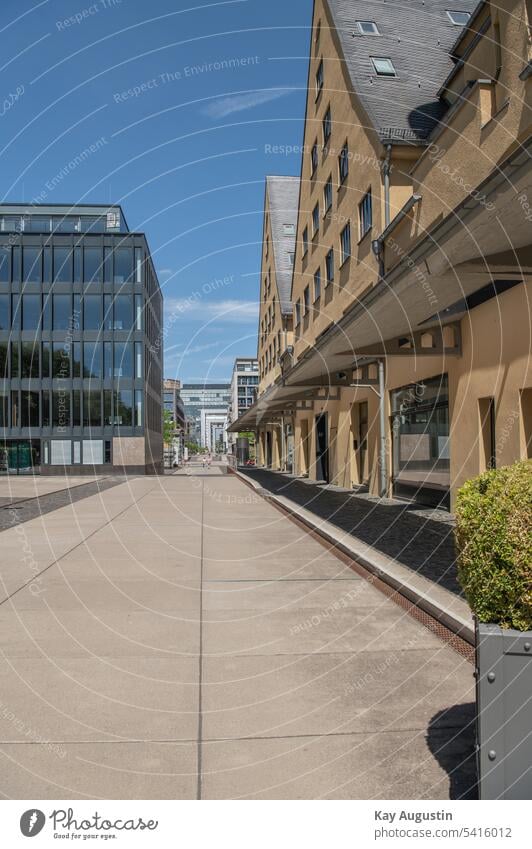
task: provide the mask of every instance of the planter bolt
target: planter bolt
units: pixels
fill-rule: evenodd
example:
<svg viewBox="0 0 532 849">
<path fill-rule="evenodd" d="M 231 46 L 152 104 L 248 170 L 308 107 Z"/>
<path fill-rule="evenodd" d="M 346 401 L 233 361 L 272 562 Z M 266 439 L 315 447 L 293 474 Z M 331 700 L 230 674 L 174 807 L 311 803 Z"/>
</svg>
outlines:
<svg viewBox="0 0 532 849">
<path fill-rule="evenodd" d="M 488 758 L 493 761 L 494 760 L 496 759 L 496 753 L 494 750 L 490 750 L 488 753 Z"/>
<path fill-rule="evenodd" d="M 530 642 L 526 642 L 524 645 L 524 650 L 527 652 L 529 652 L 531 648 L 531 644 Z"/>
<path fill-rule="evenodd" d="M 489 682 L 494 682 L 496 678 L 496 676 L 494 672 L 490 672 L 489 674 L 488 672 L 487 678 Z"/>
</svg>

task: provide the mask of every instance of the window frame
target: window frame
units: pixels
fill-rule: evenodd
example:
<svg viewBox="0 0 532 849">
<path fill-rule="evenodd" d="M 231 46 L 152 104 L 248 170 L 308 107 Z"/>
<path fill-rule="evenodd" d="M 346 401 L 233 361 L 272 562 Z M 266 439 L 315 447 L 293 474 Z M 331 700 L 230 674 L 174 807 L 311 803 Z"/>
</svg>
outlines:
<svg viewBox="0 0 532 849">
<path fill-rule="evenodd" d="M 450 21 L 453 26 L 464 27 L 468 24 L 471 19 L 471 14 L 463 10 L 452 9 L 450 10 L 446 10 L 446 13 Z M 460 15 L 467 15 L 467 19 L 464 23 L 454 20 L 452 16 L 457 14 Z"/>
<path fill-rule="evenodd" d="M 303 292 L 303 317 L 305 317 L 309 314 L 310 310 L 310 286 L 311 285 L 307 284 Z"/>
<path fill-rule="evenodd" d="M 317 100 L 322 92 L 324 85 L 324 62 L 323 57 L 321 57 L 316 71 L 315 78 L 315 99 Z"/>
<path fill-rule="evenodd" d="M 314 177 L 317 171 L 319 164 L 319 158 L 318 139 L 316 138 L 312 146 L 311 151 L 311 163 L 310 161 L 311 167 L 311 177 Z"/>
<path fill-rule="evenodd" d="M 314 293 L 314 304 L 321 298 L 321 268 L 319 265 L 314 273 L 313 277 Z"/>
<path fill-rule="evenodd" d="M 330 174 L 325 183 L 323 192 L 324 200 L 324 218 L 328 211 L 332 208 L 333 200 L 333 191 L 332 174 Z"/>
<path fill-rule="evenodd" d="M 338 156 L 338 164 L 339 186 L 340 187 L 344 185 L 349 175 L 349 146 L 347 138 L 342 147 Z M 345 173 L 342 173 L 342 166 L 346 167 L 345 168 Z"/>
<path fill-rule="evenodd" d="M 320 204 L 318 200 L 313 208 L 312 215 L 312 228 L 313 226 L 312 239 L 313 239 L 319 234 L 320 224 Z"/>
<path fill-rule="evenodd" d="M 322 118 L 322 125 L 323 147 L 325 149 L 331 137 L 332 133 L 332 114 L 330 102 Z M 326 126 L 328 130 L 328 133 L 326 133 Z"/>
<path fill-rule="evenodd" d="M 302 242 L 303 248 L 302 257 L 306 256 L 308 252 L 309 243 L 308 234 L 308 225 L 303 229 L 302 236 Z"/>
<path fill-rule="evenodd" d="M 358 206 L 359 216 L 359 241 L 362 241 L 368 233 L 372 231 L 373 223 L 372 198 L 372 189 L 370 187 L 363 197 Z"/>
<path fill-rule="evenodd" d="M 367 20 L 357 20 L 356 22 L 357 28 L 360 34 L 364 36 L 380 36 L 381 34 L 375 21 Z M 371 32 L 364 31 L 363 26 L 369 24 L 374 28 Z"/>
<path fill-rule="evenodd" d="M 371 56 L 370 59 L 373 65 L 374 71 L 377 76 L 383 78 L 397 78 L 398 76 L 393 60 L 389 57 L 383 56 Z M 391 72 L 389 73 L 380 69 L 380 72 L 376 63 L 389 63 L 389 67 L 391 67 Z"/>
<path fill-rule="evenodd" d="M 331 247 L 327 253 L 325 259 L 325 288 L 329 285 L 334 282 L 334 247 Z M 329 273 L 332 266 L 332 274 Z"/>
<path fill-rule="evenodd" d="M 340 234 L 340 267 L 343 267 L 350 258 L 352 254 L 351 253 L 352 248 L 351 239 L 351 231 L 350 220 L 341 231 Z M 349 246 L 348 253 L 344 249 L 344 234 L 348 233 L 348 238 Z"/>
</svg>

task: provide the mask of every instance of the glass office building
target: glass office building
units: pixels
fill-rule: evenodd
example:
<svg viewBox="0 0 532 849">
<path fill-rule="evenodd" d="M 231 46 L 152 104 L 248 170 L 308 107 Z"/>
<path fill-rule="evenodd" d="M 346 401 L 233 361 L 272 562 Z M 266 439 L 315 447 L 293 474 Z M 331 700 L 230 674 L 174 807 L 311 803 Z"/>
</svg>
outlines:
<svg viewBox="0 0 532 849">
<path fill-rule="evenodd" d="M 185 408 L 187 427 L 187 439 L 198 444 L 202 444 L 202 412 L 208 411 L 226 416 L 230 401 L 230 383 L 198 383 L 196 384 L 182 384 L 181 395 Z"/>
<path fill-rule="evenodd" d="M 38 206 L 0 205 L 0 474 L 120 471 L 135 473 L 156 473 L 162 469 L 162 374 L 161 361 L 162 297 L 144 233 L 130 233 L 119 206 Z"/>
</svg>

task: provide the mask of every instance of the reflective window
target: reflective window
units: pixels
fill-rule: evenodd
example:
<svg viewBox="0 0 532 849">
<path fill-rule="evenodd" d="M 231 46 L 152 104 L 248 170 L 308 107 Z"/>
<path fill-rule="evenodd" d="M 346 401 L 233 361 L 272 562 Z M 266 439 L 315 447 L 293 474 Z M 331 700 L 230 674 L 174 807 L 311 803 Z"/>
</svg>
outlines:
<svg viewBox="0 0 532 849">
<path fill-rule="evenodd" d="M 83 377 L 92 378 L 102 378 L 102 366 L 101 343 L 95 342 L 84 342 L 83 347 Z"/>
<path fill-rule="evenodd" d="M 85 247 L 84 252 L 84 268 L 83 277 L 85 282 L 100 282 L 102 277 L 102 250 L 97 247 Z"/>
<path fill-rule="evenodd" d="M 135 378 L 139 379 L 142 378 L 143 346 L 141 342 L 134 342 L 135 350 Z"/>
<path fill-rule="evenodd" d="M 9 318 L 9 295 L 5 294 L 0 294 L 0 330 L 9 330 L 10 325 Z"/>
<path fill-rule="evenodd" d="M 113 377 L 113 357 L 112 342 L 104 342 L 104 378 L 108 379 Z"/>
<path fill-rule="evenodd" d="M 69 294 L 53 294 L 53 330 L 66 330 L 70 329 L 72 320 L 71 297 Z"/>
<path fill-rule="evenodd" d="M 81 391 L 78 389 L 74 389 L 72 393 L 72 421 L 73 427 L 81 427 Z"/>
<path fill-rule="evenodd" d="M 112 415 L 112 397 L 113 393 L 111 389 L 104 389 L 103 396 L 103 402 L 104 426 L 109 426 L 113 424 Z"/>
<path fill-rule="evenodd" d="M 43 282 L 52 283 L 52 249 L 49 247 L 45 247 L 43 251 Z"/>
<path fill-rule="evenodd" d="M 11 370 L 10 372 L 11 378 L 19 378 L 19 347 L 18 342 L 11 342 Z"/>
<path fill-rule="evenodd" d="M 118 295 L 115 297 L 114 308 L 114 330 L 124 330 L 128 331 L 132 329 L 133 319 L 133 300 L 132 296 L 126 295 Z"/>
<path fill-rule="evenodd" d="M 135 390 L 135 427 L 143 427 L 143 394 L 141 390 Z"/>
<path fill-rule="evenodd" d="M 41 401 L 41 411 L 42 427 L 50 427 L 50 394 L 48 390 L 42 392 Z"/>
<path fill-rule="evenodd" d="M 79 246 L 74 249 L 74 265 L 73 278 L 74 282 L 81 282 L 82 274 L 82 267 L 81 269 L 82 261 L 82 250 Z"/>
<path fill-rule="evenodd" d="M 131 390 L 114 391 L 114 424 L 120 426 L 132 426 L 133 422 L 132 396 L 133 394 Z"/>
<path fill-rule="evenodd" d="M 114 282 L 120 284 L 133 281 L 133 248 L 117 248 L 114 252 Z"/>
<path fill-rule="evenodd" d="M 17 246 L 13 247 L 12 254 L 12 280 L 19 283 L 21 275 L 21 248 Z"/>
<path fill-rule="evenodd" d="M 132 344 L 130 343 L 114 342 L 114 377 L 123 378 L 133 378 L 133 367 Z"/>
<path fill-rule="evenodd" d="M 41 252 L 39 247 L 27 246 L 23 246 L 23 282 L 40 282 L 41 278 Z"/>
<path fill-rule="evenodd" d="M 84 295 L 83 300 L 83 326 L 84 330 L 101 330 L 101 299 L 100 295 Z"/>
<path fill-rule="evenodd" d="M 102 425 L 101 414 L 101 395 L 100 390 L 83 390 L 83 427 L 99 427 Z"/>
<path fill-rule="evenodd" d="M 7 391 L 1 389 L 0 394 L 0 427 L 5 428 L 9 427 L 9 420 L 8 416 L 9 410 L 9 396 Z"/>
<path fill-rule="evenodd" d="M 42 378 L 50 378 L 50 361 L 51 347 L 49 342 L 42 342 Z"/>
<path fill-rule="evenodd" d="M 8 375 L 8 342 L 0 342 L 0 380 L 7 379 Z"/>
<path fill-rule="evenodd" d="M 53 276 L 54 282 L 70 282 L 72 279 L 72 253 L 70 248 L 53 246 Z"/>
<path fill-rule="evenodd" d="M 31 391 L 22 391 L 21 396 L 21 426 L 24 427 L 39 428 L 39 392 Z"/>
<path fill-rule="evenodd" d="M 52 377 L 58 379 L 70 379 L 70 345 L 60 342 L 54 342 L 52 346 Z"/>
<path fill-rule="evenodd" d="M 71 420 L 71 404 L 70 391 L 61 389 L 57 390 L 52 390 L 52 426 L 59 428 L 69 428 Z"/>
<path fill-rule="evenodd" d="M 77 378 L 81 377 L 81 342 L 75 341 L 72 345 L 72 363 L 73 377 Z"/>
<path fill-rule="evenodd" d="M 21 378 L 39 378 L 39 346 L 38 342 L 30 341 L 31 342 L 23 341 L 21 344 Z"/>
<path fill-rule="evenodd" d="M 38 294 L 24 294 L 22 297 L 22 330 L 32 331 L 36 331 L 39 327 L 41 316 L 41 296 Z"/>
<path fill-rule="evenodd" d="M 9 267 L 10 249 L 6 247 L 0 247 L 0 282 L 9 282 Z"/>
</svg>

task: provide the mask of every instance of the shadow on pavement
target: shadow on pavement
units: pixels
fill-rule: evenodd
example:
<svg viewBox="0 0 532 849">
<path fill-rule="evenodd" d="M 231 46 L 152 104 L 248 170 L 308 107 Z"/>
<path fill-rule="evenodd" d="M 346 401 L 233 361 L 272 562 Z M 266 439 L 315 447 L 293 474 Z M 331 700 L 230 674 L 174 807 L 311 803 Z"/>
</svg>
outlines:
<svg viewBox="0 0 532 849">
<path fill-rule="evenodd" d="M 449 798 L 457 800 L 462 799 L 474 799 L 478 798 L 477 785 L 477 775 L 475 751 L 475 703 L 470 703 L 453 706 L 434 715 L 429 724 L 426 739 L 429 750 L 440 765 L 449 775 Z"/>
</svg>

